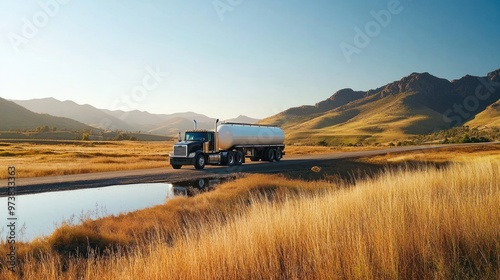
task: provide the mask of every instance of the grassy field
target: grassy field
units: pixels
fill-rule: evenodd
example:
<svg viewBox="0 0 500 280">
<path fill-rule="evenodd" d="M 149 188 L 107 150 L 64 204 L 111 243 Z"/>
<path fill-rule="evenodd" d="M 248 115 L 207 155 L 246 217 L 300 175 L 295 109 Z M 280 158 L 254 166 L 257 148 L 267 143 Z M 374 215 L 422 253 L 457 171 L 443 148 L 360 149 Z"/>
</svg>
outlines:
<svg viewBox="0 0 500 280">
<path fill-rule="evenodd" d="M 169 154 L 172 150 L 174 141 L 99 141 L 53 141 L 11 142 L 4 142 L 0 141 L 0 166 L 16 165 L 18 172 L 18 176 L 25 178 L 32 177 L 90 173 L 97 172 L 154 168 L 165 167 L 169 166 Z M 316 154 L 366 149 L 370 147 L 348 147 L 342 148 L 314 146 L 286 146 L 287 155 Z M 0 172 L 0 179 L 5 179 L 9 175 L 5 172 Z"/>
<path fill-rule="evenodd" d="M 114 141 L 104 142 L 82 141 L 48 141 L 13 143 L 0 141 L 0 166 L 15 165 L 19 176 L 25 178 L 29 177 L 48 176 L 89 173 L 96 172 L 153 168 L 169 166 L 168 155 L 172 148 L 173 142 L 158 142 Z M 0 179 L 6 178 L 7 174 L 0 173 Z"/>
<path fill-rule="evenodd" d="M 358 160 L 359 166 L 384 166 L 381 172 L 371 173 L 348 180 L 300 180 L 274 175 L 250 175 L 219 186 L 216 190 L 193 197 L 179 197 L 159 206 L 119 216 L 87 221 L 79 225 L 61 227 L 49 237 L 37 240 L 30 244 L 19 244 L 19 255 L 24 279 L 162 279 L 166 277 L 173 279 L 372 279 L 436 278 L 441 279 L 499 279 L 500 272 L 500 167 L 497 150 L 477 149 L 481 150 L 441 150 L 435 153 L 398 154 L 395 158 L 390 155 Z M 7 272 L 3 262 L 0 266 L 1 278 L 16 279 L 17 275 Z M 328 167 L 318 167 L 310 173 L 328 175 Z M 0 254 L 5 255 L 6 249 L 3 243 Z"/>
<path fill-rule="evenodd" d="M 347 159 L 341 159 L 315 166 L 313 173 L 308 170 L 298 170 L 286 174 L 286 178 L 305 180 L 325 180 L 333 183 L 338 182 L 347 182 L 352 183 L 361 178 L 371 178 L 382 173 L 387 169 L 394 170 L 407 169 L 412 170 L 427 166 L 438 168 L 446 167 L 454 163 L 463 163 L 472 162 L 481 159 L 487 159 L 500 162 L 500 145 L 477 145 L 473 146 L 451 147 L 445 147 L 429 150 L 420 150 L 405 152 L 392 153 L 381 155 L 361 158 Z M 372 147 L 372 149 L 381 147 Z"/>
<path fill-rule="evenodd" d="M 409 163 L 413 162 L 434 163 L 466 163 L 480 159 L 486 159 L 500 162 L 500 145 L 474 145 L 476 146 L 450 147 L 445 147 L 429 151 L 406 152 L 395 155 L 385 154 L 387 155 L 375 156 L 363 161 L 381 164 L 379 163 L 385 163 L 389 164 L 394 163 Z"/>
</svg>

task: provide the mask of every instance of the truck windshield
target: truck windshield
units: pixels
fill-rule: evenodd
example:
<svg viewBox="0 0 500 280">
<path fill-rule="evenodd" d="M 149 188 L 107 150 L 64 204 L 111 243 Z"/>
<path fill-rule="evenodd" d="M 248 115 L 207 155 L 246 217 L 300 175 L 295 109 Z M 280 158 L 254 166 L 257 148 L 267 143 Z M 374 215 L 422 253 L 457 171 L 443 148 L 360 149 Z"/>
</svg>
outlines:
<svg viewBox="0 0 500 280">
<path fill-rule="evenodd" d="M 205 141 L 206 139 L 206 133 L 200 132 L 187 132 L 185 135 L 185 140 L 188 141 Z"/>
</svg>

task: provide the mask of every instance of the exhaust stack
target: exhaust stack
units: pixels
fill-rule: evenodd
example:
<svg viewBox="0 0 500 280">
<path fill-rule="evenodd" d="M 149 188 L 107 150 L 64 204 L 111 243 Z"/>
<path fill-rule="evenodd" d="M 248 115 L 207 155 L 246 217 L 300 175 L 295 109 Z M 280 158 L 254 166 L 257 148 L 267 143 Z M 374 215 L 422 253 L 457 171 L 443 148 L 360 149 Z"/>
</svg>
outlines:
<svg viewBox="0 0 500 280">
<path fill-rule="evenodd" d="M 217 119 L 215 123 L 215 130 L 214 137 L 215 137 L 214 141 L 215 146 L 214 149 L 215 147 L 215 152 L 219 151 L 219 147 L 218 130 L 218 125 L 219 119 Z"/>
<path fill-rule="evenodd" d="M 195 120 L 193 120 L 194 124 L 194 130 L 198 129 L 197 128 L 197 121 Z"/>
</svg>

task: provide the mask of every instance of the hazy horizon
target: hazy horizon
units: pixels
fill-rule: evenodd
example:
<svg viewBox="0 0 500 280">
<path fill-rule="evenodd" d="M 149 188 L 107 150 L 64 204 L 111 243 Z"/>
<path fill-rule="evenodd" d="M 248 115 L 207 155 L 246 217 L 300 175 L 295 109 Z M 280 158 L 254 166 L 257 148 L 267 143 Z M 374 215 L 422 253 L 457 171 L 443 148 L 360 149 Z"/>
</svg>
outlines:
<svg viewBox="0 0 500 280">
<path fill-rule="evenodd" d="M 59 99 L 52 97 L 41 97 L 43 98 L 23 99 L 7 99 L 5 100 L 13 101 L 17 104 L 23 106 L 15 101 L 31 101 L 38 100 L 51 99 L 51 98 L 60 102 L 65 102 L 69 101 L 82 106 L 89 105 L 97 109 L 102 110 L 111 110 L 107 108 L 100 108 L 93 105 L 92 104 L 75 102 L 74 100 L 64 99 L 66 100 Z M 156 113 L 150 112 L 147 110 L 132 109 L 124 112 L 129 112 L 136 111 L 145 112 L 153 114 L 164 114 L 168 115 L 172 114 L 176 114 L 191 113 L 204 115 L 207 117 L 215 119 L 218 117 L 216 116 L 212 116 L 197 112 L 191 111 L 183 111 L 164 113 Z M 252 118 L 252 116 L 248 116 L 241 114 L 228 118 L 224 119 L 219 119 L 222 121 L 228 119 L 234 119 L 241 116 L 246 117 Z M 0 98 L 2 98 L 1 95 Z"/>
</svg>

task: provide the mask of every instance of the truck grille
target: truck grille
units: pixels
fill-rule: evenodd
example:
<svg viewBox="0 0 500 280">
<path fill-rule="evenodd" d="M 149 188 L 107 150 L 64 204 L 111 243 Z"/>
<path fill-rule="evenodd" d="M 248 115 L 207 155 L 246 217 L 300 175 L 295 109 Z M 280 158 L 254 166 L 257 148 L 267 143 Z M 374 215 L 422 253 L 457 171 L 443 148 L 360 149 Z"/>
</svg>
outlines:
<svg viewBox="0 0 500 280">
<path fill-rule="evenodd" d="M 181 156 L 186 157 L 187 155 L 187 146 L 185 145 L 174 145 L 174 156 Z"/>
</svg>

